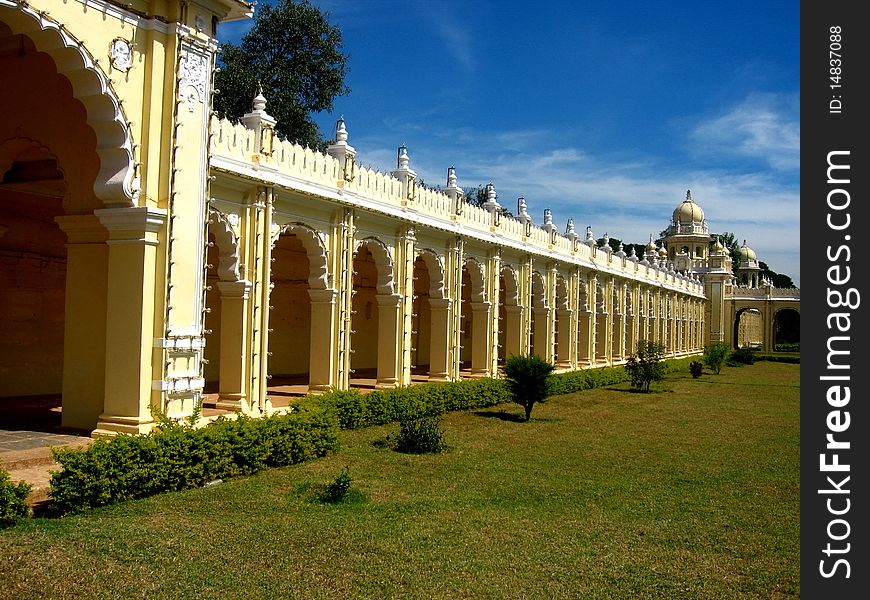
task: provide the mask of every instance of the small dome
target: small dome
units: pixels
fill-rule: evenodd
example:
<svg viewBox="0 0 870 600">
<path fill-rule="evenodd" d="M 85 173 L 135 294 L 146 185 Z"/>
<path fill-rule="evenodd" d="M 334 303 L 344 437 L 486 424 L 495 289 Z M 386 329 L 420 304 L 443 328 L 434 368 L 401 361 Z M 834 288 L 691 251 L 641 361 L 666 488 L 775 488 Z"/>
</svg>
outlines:
<svg viewBox="0 0 870 600">
<path fill-rule="evenodd" d="M 687 224 L 700 223 L 704 221 L 704 213 L 700 206 L 692 200 L 690 189 L 688 189 L 686 199 L 673 211 L 673 221 L 677 224 Z"/>
<path fill-rule="evenodd" d="M 757 256 L 754 250 L 746 245 L 746 240 L 744 240 L 742 245 L 739 249 L 741 260 L 746 261 L 757 261 Z"/>
<path fill-rule="evenodd" d="M 663 244 L 658 250 L 659 256 L 663 257 L 667 257 L 667 251 Z"/>
</svg>

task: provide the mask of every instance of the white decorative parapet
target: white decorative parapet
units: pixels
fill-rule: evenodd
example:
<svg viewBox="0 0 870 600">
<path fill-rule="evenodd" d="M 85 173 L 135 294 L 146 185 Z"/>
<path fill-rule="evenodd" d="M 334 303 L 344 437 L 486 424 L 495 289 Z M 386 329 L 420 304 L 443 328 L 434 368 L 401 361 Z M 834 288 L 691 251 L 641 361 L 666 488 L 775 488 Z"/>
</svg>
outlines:
<svg viewBox="0 0 870 600">
<path fill-rule="evenodd" d="M 800 300 L 800 288 L 777 288 L 770 286 L 766 286 L 753 288 L 742 286 L 731 286 L 727 295 L 728 299 L 773 299 Z"/>
<path fill-rule="evenodd" d="M 652 265 L 584 243 L 579 239 L 534 225 L 526 215 L 522 218 L 504 216 L 491 205 L 489 210 L 466 202 L 458 212 L 449 193 L 417 186 L 411 198 L 404 195 L 402 181 L 388 174 L 368 169 L 357 164 L 351 179 L 343 176 L 342 165 L 334 157 L 285 141 L 274 142 L 268 154 L 257 148 L 256 131 L 215 117 L 211 123 L 210 164 L 214 168 L 256 179 L 265 183 L 313 193 L 337 202 L 385 214 L 420 225 L 448 231 L 540 256 L 657 286 L 699 296 L 705 295 L 703 283 L 662 266 Z M 455 171 L 451 167 L 450 176 L 455 185 Z"/>
</svg>

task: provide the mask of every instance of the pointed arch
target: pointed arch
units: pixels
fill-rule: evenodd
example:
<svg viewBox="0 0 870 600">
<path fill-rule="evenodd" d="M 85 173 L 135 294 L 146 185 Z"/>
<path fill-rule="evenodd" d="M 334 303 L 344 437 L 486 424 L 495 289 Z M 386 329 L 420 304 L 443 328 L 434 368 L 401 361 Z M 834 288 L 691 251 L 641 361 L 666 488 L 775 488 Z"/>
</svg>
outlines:
<svg viewBox="0 0 870 600">
<path fill-rule="evenodd" d="M 557 273 L 556 277 L 555 298 L 556 308 L 560 310 L 569 310 L 567 282 L 566 279 L 561 275 Z"/>
<path fill-rule="evenodd" d="M 469 300 L 472 302 L 486 302 L 485 286 L 486 286 L 484 266 L 475 257 L 468 257 L 465 261 L 464 266 L 468 273 L 471 287 Z"/>
<path fill-rule="evenodd" d="M 325 242 L 316 230 L 302 223 L 296 222 L 281 225 L 272 240 L 273 248 L 281 235 L 294 235 L 298 238 L 306 252 L 309 260 L 309 273 L 308 282 L 311 289 L 325 289 L 329 288 L 328 265 L 328 258 Z"/>
<path fill-rule="evenodd" d="M 542 274 L 536 271 L 531 275 L 533 305 L 538 309 L 548 308 L 545 280 Z"/>
<path fill-rule="evenodd" d="M 425 248 L 418 251 L 417 257 L 423 261 L 427 268 L 429 275 L 429 298 L 438 299 L 444 298 L 444 270 L 442 261 L 440 256 L 432 249 Z"/>
<path fill-rule="evenodd" d="M 87 123 L 95 132 L 97 141 L 96 150 L 100 160 L 100 169 L 94 184 L 94 193 L 107 207 L 118 206 L 134 206 L 138 197 L 139 185 L 135 170 L 132 137 L 127 119 L 123 112 L 120 99 L 113 89 L 109 80 L 85 45 L 45 12 L 38 11 L 29 5 L 8 0 L 0 0 L 0 23 L 5 24 L 13 34 L 22 34 L 32 41 L 36 49 L 49 55 L 54 61 L 58 73 L 65 76 L 71 83 L 74 97 L 84 106 L 87 116 Z"/>
<path fill-rule="evenodd" d="M 378 280 L 376 286 L 378 294 L 394 294 L 394 278 L 393 261 L 389 248 L 380 240 L 374 237 L 369 237 L 359 241 L 356 247 L 356 253 L 364 248 L 368 249 L 374 259 L 377 270 Z"/>
<path fill-rule="evenodd" d="M 219 281 L 234 282 L 240 280 L 238 239 L 226 215 L 214 209 L 209 209 L 208 232 L 214 236 L 218 249 L 219 260 L 216 269 Z"/>
<path fill-rule="evenodd" d="M 519 306 L 519 289 L 518 276 L 515 269 L 508 265 L 504 265 L 501 269 L 500 273 L 503 279 L 504 285 L 502 286 L 504 290 L 504 304 L 507 306 Z"/>
</svg>

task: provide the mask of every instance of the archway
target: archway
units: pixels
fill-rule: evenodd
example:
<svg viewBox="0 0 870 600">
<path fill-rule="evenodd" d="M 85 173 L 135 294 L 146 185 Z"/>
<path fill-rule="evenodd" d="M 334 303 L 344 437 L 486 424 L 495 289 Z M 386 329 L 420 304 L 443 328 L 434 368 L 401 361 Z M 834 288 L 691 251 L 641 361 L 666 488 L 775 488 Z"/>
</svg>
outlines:
<svg viewBox="0 0 870 600">
<path fill-rule="evenodd" d="M 554 324 L 554 353 L 553 360 L 558 367 L 565 369 L 572 367 L 571 350 L 571 322 L 572 312 L 569 307 L 567 281 L 561 276 L 556 277 Z"/>
<path fill-rule="evenodd" d="M 490 304 L 486 303 L 484 270 L 483 265 L 473 258 L 467 258 L 463 266 L 462 275 L 461 333 L 460 354 L 460 368 L 472 375 L 478 375 L 487 373 L 487 328 Z"/>
<path fill-rule="evenodd" d="M 323 389 L 332 383 L 330 352 L 332 343 L 330 332 L 332 293 L 327 289 L 328 279 L 325 245 L 316 231 L 300 223 L 291 223 L 282 226 L 272 248 L 272 260 L 269 329 L 269 349 L 268 366 L 271 377 L 269 391 L 271 397 L 300 395 L 313 389 Z"/>
<path fill-rule="evenodd" d="M 108 234 L 93 211 L 110 206 L 131 206 L 132 160 L 119 160 L 114 151 L 130 146 L 126 124 L 113 121 L 119 105 L 106 84 L 88 88 L 102 76 L 73 39 L 47 17 L 26 6 L 1 4 L 0 13 L 0 111 L 0 249 L 0 327 L 4 332 L 0 345 L 0 416 L 9 417 L 28 405 L 36 409 L 52 406 L 61 409 L 48 415 L 44 411 L 26 412 L 30 427 L 59 426 L 91 431 L 105 407 L 108 248 L 105 243 Z M 111 173 L 123 161 L 124 166 Z"/>
<path fill-rule="evenodd" d="M 773 334 L 773 347 L 774 351 L 785 352 L 800 352 L 800 312 L 791 308 L 784 308 L 776 311 L 774 315 Z"/>
<path fill-rule="evenodd" d="M 498 332 L 499 337 L 498 344 L 498 363 L 503 363 L 510 355 L 518 355 L 522 353 L 522 321 L 521 316 L 522 308 L 519 304 L 519 290 L 517 272 L 509 266 L 503 266 L 500 274 L 498 312 L 499 323 Z"/>
<path fill-rule="evenodd" d="M 399 296 L 394 293 L 392 260 L 388 248 L 374 237 L 361 241 L 353 260 L 353 282 L 351 354 L 351 385 L 358 387 L 393 387 L 398 385 L 398 358 L 401 348 L 398 339 Z"/>
<path fill-rule="evenodd" d="M 762 347 L 764 340 L 764 328 L 762 312 L 759 309 L 750 307 L 738 309 L 735 315 L 733 334 L 733 342 L 734 348 L 749 347 L 758 348 Z"/>
<path fill-rule="evenodd" d="M 444 282 L 443 267 L 437 254 L 431 250 L 422 250 L 414 260 L 413 279 L 412 328 L 411 345 L 412 375 L 423 376 L 432 381 L 448 381 L 448 353 L 449 337 L 448 302 L 444 297 Z"/>
<path fill-rule="evenodd" d="M 552 349 L 547 347 L 550 342 L 548 331 L 548 325 L 549 307 L 547 303 L 545 280 L 539 272 L 533 272 L 531 278 L 531 291 L 530 330 L 529 353 L 536 355 L 545 360 L 549 360 L 552 355 Z"/>
</svg>

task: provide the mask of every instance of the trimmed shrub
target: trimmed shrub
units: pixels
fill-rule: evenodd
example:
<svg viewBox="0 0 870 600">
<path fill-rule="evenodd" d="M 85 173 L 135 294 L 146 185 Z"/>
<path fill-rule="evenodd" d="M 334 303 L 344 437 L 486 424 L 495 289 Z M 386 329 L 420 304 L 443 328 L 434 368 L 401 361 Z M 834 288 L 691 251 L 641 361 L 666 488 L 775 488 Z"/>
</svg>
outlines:
<svg viewBox="0 0 870 600">
<path fill-rule="evenodd" d="M 444 432 L 440 427 L 441 416 L 431 416 L 406 414 L 399 422 L 400 429 L 396 439 L 395 450 L 400 452 L 416 454 L 431 453 L 439 453 L 445 450 L 446 446 L 443 440 Z"/>
<path fill-rule="evenodd" d="M 51 475 L 50 511 L 59 515 L 149 496 L 166 491 L 176 491 L 201 486 L 211 481 L 256 473 L 268 467 L 287 466 L 323 456 L 338 448 L 337 432 L 338 426 L 333 415 L 307 407 L 289 414 L 257 419 L 240 416 L 235 419 L 221 419 L 200 429 L 194 429 L 188 424 L 168 423 L 163 419 L 155 431 L 146 435 L 119 435 L 113 438 L 95 440 L 87 449 L 53 449 L 53 455 L 63 469 Z"/>
<path fill-rule="evenodd" d="M 664 352 L 664 346 L 660 343 L 647 340 L 639 340 L 635 353 L 630 354 L 624 368 L 630 379 L 632 387 L 644 392 L 649 392 L 651 383 L 663 379 L 665 372 L 665 366 L 663 362 Z"/>
<path fill-rule="evenodd" d="M 690 364 L 690 372 L 693 378 L 698 378 L 702 375 L 703 371 L 703 364 L 699 361 L 692 361 Z"/>
<path fill-rule="evenodd" d="M 510 386 L 513 401 L 523 406 L 525 413 L 525 420 L 529 421 L 534 404 L 545 399 L 549 391 L 549 377 L 556 366 L 534 355 L 512 355 L 504 362 L 504 373 Z"/>
<path fill-rule="evenodd" d="M 787 363 L 796 364 L 800 364 L 800 356 L 788 356 L 765 354 L 760 354 L 754 357 L 758 361 L 765 361 Z"/>
<path fill-rule="evenodd" d="M 730 347 L 725 342 L 718 342 L 704 347 L 702 363 L 717 374 L 719 374 L 723 365 L 727 360 L 730 353 Z"/>
<path fill-rule="evenodd" d="M 353 482 L 349 471 L 349 467 L 346 466 L 339 474 L 326 488 L 321 496 L 321 500 L 328 503 L 336 503 L 340 502 L 346 498 Z"/>
<path fill-rule="evenodd" d="M 342 429 L 358 429 L 375 425 L 381 425 L 401 420 L 404 415 L 427 416 L 436 416 L 448 411 L 464 410 L 494 406 L 511 400 L 508 384 L 503 380 L 483 378 L 453 382 L 421 384 L 385 390 L 377 390 L 364 394 L 357 391 L 333 391 L 305 400 L 313 405 L 319 405 L 334 415 Z"/>
<path fill-rule="evenodd" d="M 25 482 L 13 483 L 10 478 L 9 473 L 0 468 L 0 529 L 11 526 L 24 519 L 27 519 L 30 515 L 30 508 L 26 501 L 28 495 L 32 487 Z"/>
<path fill-rule="evenodd" d="M 744 346 L 730 353 L 727 363 L 731 366 L 738 366 L 744 364 L 753 364 L 756 351 L 750 347 Z"/>
</svg>

